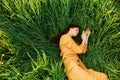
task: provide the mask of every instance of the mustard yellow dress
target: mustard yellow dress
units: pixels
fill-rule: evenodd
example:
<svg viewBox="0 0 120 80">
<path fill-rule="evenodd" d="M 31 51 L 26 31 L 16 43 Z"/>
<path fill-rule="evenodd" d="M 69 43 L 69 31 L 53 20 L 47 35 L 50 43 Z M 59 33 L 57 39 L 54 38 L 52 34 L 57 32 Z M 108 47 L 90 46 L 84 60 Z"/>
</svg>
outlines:
<svg viewBox="0 0 120 80">
<path fill-rule="evenodd" d="M 108 80 L 108 79 L 107 75 L 101 72 L 94 71 L 93 69 L 87 69 L 78 56 L 78 54 L 83 54 L 85 53 L 87 49 L 87 45 L 83 44 L 77 45 L 79 44 L 76 44 L 72 38 L 66 34 L 65 34 L 61 36 L 60 41 L 59 47 L 60 45 L 61 52 L 60 56 L 62 56 L 63 62 L 66 70 L 66 74 L 68 78 L 68 80 Z"/>
</svg>

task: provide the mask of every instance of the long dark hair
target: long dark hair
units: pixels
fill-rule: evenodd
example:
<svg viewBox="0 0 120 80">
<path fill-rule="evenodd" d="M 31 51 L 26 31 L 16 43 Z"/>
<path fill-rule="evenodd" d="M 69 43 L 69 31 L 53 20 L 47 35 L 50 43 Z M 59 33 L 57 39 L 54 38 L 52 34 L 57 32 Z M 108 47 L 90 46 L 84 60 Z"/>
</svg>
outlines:
<svg viewBox="0 0 120 80">
<path fill-rule="evenodd" d="M 64 34 L 69 33 L 67 32 L 71 29 L 69 28 L 76 28 L 77 27 L 78 29 L 78 25 L 71 24 L 69 25 L 68 26 L 64 31 L 57 35 L 53 37 L 52 36 L 51 42 L 55 43 L 59 42 L 61 36 Z"/>
</svg>

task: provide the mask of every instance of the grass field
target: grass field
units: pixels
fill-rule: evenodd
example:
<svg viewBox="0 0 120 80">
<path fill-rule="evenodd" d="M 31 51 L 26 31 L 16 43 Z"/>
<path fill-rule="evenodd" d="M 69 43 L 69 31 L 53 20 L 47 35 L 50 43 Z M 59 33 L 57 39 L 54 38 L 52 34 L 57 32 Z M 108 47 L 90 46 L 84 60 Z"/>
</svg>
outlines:
<svg viewBox="0 0 120 80">
<path fill-rule="evenodd" d="M 67 80 L 67 77 L 65 75 L 65 70 L 63 65 L 61 61 L 61 57 L 59 55 L 60 52 L 58 44 L 56 44 L 50 43 L 50 39 L 54 36 L 62 31 L 70 24 L 76 24 L 80 26 L 81 26 L 80 31 L 84 30 L 88 27 L 91 29 L 92 33 L 89 41 L 87 53 L 85 55 L 81 55 L 79 56 L 87 67 L 99 71 L 106 73 L 109 76 L 110 80 L 120 80 L 120 4 L 120 0 L 0 0 L 0 80 Z M 78 39 L 79 41 L 80 43 L 80 39 Z"/>
</svg>

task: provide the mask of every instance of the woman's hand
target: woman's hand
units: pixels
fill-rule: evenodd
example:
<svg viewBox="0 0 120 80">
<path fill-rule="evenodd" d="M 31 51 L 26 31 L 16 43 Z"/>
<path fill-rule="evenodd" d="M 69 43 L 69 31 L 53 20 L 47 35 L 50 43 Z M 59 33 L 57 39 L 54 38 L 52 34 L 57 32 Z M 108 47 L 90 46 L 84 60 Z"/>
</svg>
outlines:
<svg viewBox="0 0 120 80">
<path fill-rule="evenodd" d="M 85 32 L 84 29 L 81 36 L 82 39 L 82 43 L 87 44 L 88 43 L 88 39 L 91 33 L 90 29 L 88 27 Z"/>
<path fill-rule="evenodd" d="M 85 32 L 86 32 L 86 36 L 89 37 L 91 33 L 90 29 L 88 27 Z"/>
<path fill-rule="evenodd" d="M 87 36 L 86 31 L 83 30 L 82 35 L 81 33 L 81 37 L 83 41 L 84 42 L 85 42 L 87 37 L 86 38 L 86 34 Z"/>
</svg>

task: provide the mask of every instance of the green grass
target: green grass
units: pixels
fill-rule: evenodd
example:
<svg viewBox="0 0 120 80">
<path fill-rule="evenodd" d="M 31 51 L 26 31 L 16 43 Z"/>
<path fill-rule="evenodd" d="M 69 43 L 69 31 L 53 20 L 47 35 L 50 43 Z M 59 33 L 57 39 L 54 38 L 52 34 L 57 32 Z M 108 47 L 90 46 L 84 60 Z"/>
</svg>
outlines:
<svg viewBox="0 0 120 80">
<path fill-rule="evenodd" d="M 60 52 L 58 44 L 54 44 L 50 43 L 50 39 L 54 36 L 62 31 L 70 24 L 76 24 L 80 26 L 81 26 L 80 31 L 87 28 L 88 27 L 91 29 L 92 33 L 89 40 L 87 53 L 84 55 L 80 55 L 80 57 L 84 63 L 88 68 L 90 68 L 106 73 L 110 78 L 110 80 L 119 80 L 120 78 L 120 22 L 120 2 L 119 0 L 113 1 L 115 0 L 1 0 L 0 3 L 0 79 L 5 80 L 61 80 L 67 80 L 65 73 L 64 67 L 61 61 L 61 57 L 59 56 Z M 80 38 L 76 38 L 80 41 L 81 43 Z"/>
</svg>

